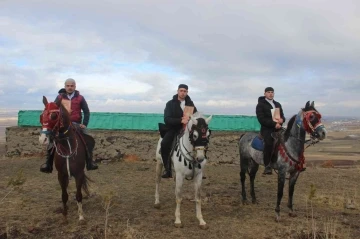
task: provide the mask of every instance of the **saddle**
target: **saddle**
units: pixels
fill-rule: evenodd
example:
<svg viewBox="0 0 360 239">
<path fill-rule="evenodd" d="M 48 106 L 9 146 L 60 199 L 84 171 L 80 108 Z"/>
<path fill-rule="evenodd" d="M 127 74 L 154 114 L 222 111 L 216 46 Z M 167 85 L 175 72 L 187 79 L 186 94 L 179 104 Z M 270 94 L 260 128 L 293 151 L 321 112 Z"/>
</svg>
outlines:
<svg viewBox="0 0 360 239">
<path fill-rule="evenodd" d="M 264 143 L 263 138 L 260 134 L 254 137 L 256 138 L 253 139 L 251 143 L 251 147 L 257 150 L 262 151 L 264 150 Z"/>
<path fill-rule="evenodd" d="M 271 162 L 277 154 L 277 150 L 276 150 L 283 139 L 282 134 L 283 130 L 284 131 L 283 127 L 281 130 L 271 133 L 271 137 L 272 136 L 274 140 L 271 155 Z M 264 140 L 262 135 L 260 134 L 253 139 L 251 143 L 251 147 L 257 150 L 262 151 L 264 150 Z"/>
</svg>

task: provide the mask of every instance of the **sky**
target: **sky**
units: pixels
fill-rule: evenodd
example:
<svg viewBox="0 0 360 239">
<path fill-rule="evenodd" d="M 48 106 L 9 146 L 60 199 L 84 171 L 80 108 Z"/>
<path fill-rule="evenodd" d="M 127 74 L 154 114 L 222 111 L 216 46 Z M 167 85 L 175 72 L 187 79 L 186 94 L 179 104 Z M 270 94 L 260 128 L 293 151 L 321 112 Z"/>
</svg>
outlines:
<svg viewBox="0 0 360 239">
<path fill-rule="evenodd" d="M 309 101 L 314 101 L 317 109 L 324 116 L 360 116 L 360 1 L 348 0 L 339 1 L 331 0 L 279 0 L 275 1 L 265 0 L 184 0 L 180 1 L 164 0 L 107 0 L 101 1 L 83 0 L 61 1 L 45 0 L 0 0 L 0 112 L 17 112 L 21 110 L 43 110 L 42 98 L 43 94 L 52 102 L 66 79 L 71 77 L 76 80 L 77 88 L 87 101 L 91 112 L 122 112 L 163 113 L 167 101 L 171 99 L 180 83 L 188 84 L 190 96 L 201 113 L 209 114 L 254 115 L 258 97 L 263 96 L 265 87 L 272 86 L 275 90 L 275 99 L 281 103 L 286 116 L 295 114 Z"/>
</svg>

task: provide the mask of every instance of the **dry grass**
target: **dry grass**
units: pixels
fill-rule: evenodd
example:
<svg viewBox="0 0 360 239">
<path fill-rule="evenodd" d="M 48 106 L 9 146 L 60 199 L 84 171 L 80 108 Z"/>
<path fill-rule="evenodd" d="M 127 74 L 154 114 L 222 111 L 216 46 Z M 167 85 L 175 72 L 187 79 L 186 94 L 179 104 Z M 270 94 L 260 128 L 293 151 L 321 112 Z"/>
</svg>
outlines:
<svg viewBox="0 0 360 239">
<path fill-rule="evenodd" d="M 281 222 L 276 224 L 274 211 L 276 200 L 276 175 L 264 177 L 259 173 L 256 179 L 256 193 L 260 204 L 243 206 L 240 199 L 239 167 L 235 165 L 210 165 L 206 169 L 207 179 L 203 181 L 203 215 L 210 228 L 205 231 L 199 229 L 195 213 L 194 195 L 192 181 L 184 182 L 184 198 L 181 209 L 181 215 L 184 225 L 183 229 L 173 228 L 175 204 L 173 179 L 161 181 L 160 196 L 162 206 L 160 210 L 153 208 L 155 184 L 154 182 L 155 162 L 114 162 L 107 165 L 101 165 L 99 170 L 86 173 L 95 182 L 91 184 L 91 195 L 83 199 L 83 208 L 85 215 L 85 223 L 79 223 L 74 195 L 75 189 L 73 179 L 70 183 L 70 187 L 68 224 L 63 224 L 62 217 L 58 210 L 61 205 L 61 192 L 55 174 L 43 174 L 37 171 L 42 159 L 20 159 L 0 161 L 0 197 L 4 197 L 8 191 L 7 182 L 24 181 L 23 185 L 8 195 L 2 202 L 0 212 L 0 235 L 16 238 L 149 238 L 159 238 L 165 235 L 169 238 L 316 238 L 360 238 L 359 203 L 358 168 L 346 169 L 311 167 L 301 174 L 295 189 L 294 204 L 298 217 L 294 218 L 287 217 L 287 185 L 281 205 Z M 344 202 L 350 199 L 357 205 L 354 209 L 344 208 Z M 26 181 L 17 176 L 19 169 L 23 170 Z"/>
<path fill-rule="evenodd" d="M 143 239 L 147 238 L 146 234 L 137 230 L 130 226 L 129 219 L 127 222 L 127 226 L 125 230 L 120 234 L 120 237 L 126 239 Z"/>
<path fill-rule="evenodd" d="M 294 208 L 299 217 L 291 218 L 287 216 L 288 182 L 285 187 L 281 207 L 281 222 L 274 222 L 277 186 L 277 175 L 262 177 L 260 168 L 255 181 L 255 189 L 259 204 L 243 206 L 241 202 L 238 160 L 230 164 L 216 163 L 211 160 L 205 170 L 207 179 L 203 180 L 202 195 L 203 203 L 202 207 L 204 219 L 210 227 L 207 231 L 199 230 L 195 212 L 193 185 L 191 181 L 184 181 L 181 217 L 184 224 L 182 229 L 174 228 L 175 197 L 174 192 L 175 182 L 171 180 L 162 180 L 160 188 L 161 210 L 153 208 L 155 187 L 155 162 L 144 162 L 139 155 L 125 155 L 122 161 L 109 161 L 107 165 L 101 164 L 99 169 L 86 174 L 95 182 L 90 185 L 91 194 L 83 200 L 85 223 L 79 223 L 75 198 L 74 179 L 69 184 L 69 207 L 68 224 L 64 224 L 58 209 L 61 207 L 61 190 L 57 180 L 56 172 L 49 174 L 39 173 L 39 167 L 44 161 L 38 158 L 24 159 L 0 159 L 0 238 L 71 238 L 75 239 L 86 238 L 100 239 L 127 238 L 172 238 L 183 239 L 199 238 L 216 239 L 220 238 L 273 239 L 279 238 L 300 239 L 335 239 L 360 238 L 360 189 L 359 180 L 360 174 L 359 141 L 346 138 L 349 132 L 329 133 L 330 138 L 314 147 L 309 147 L 306 152 L 307 170 L 301 174 L 295 188 L 294 199 Z M 249 197 L 249 178 L 247 177 L 246 186 Z M 227 161 L 219 158 L 220 163 Z"/>
</svg>

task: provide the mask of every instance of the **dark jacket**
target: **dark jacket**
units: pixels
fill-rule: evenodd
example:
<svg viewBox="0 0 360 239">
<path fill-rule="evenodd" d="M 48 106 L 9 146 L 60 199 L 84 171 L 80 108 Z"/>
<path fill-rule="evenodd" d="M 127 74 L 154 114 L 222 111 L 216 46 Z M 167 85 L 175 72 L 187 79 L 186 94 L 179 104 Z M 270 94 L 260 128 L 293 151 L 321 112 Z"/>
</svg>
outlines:
<svg viewBox="0 0 360 239">
<path fill-rule="evenodd" d="M 181 123 L 181 119 L 183 116 L 183 111 L 181 108 L 180 103 L 182 103 L 178 100 L 178 96 L 177 94 L 173 96 L 173 99 L 167 102 L 164 112 L 164 121 L 167 127 L 171 129 L 181 129 L 182 125 Z M 194 114 L 197 110 L 193 102 L 189 96 L 187 95 L 185 99 L 185 106 L 194 106 Z"/>
<path fill-rule="evenodd" d="M 71 113 L 70 117 L 72 122 L 75 122 L 79 124 L 83 124 L 86 126 L 88 125 L 90 116 L 90 112 L 88 106 L 88 105 L 85 99 L 80 93 L 79 91 L 75 90 L 75 94 L 71 100 Z M 68 97 L 66 92 L 64 88 L 63 88 L 58 91 L 59 95 L 56 97 L 55 102 L 59 101 L 60 99 L 65 100 L 70 100 Z M 82 122 L 82 117 L 81 110 L 82 110 L 84 114 L 84 118 Z"/>
<path fill-rule="evenodd" d="M 266 101 L 265 96 L 262 96 L 258 98 L 258 103 L 256 107 L 256 112 L 257 118 L 259 122 L 261 125 L 261 132 L 268 131 L 275 131 L 276 122 L 273 121 L 272 116 L 271 109 L 273 109 L 271 104 L 270 103 Z M 283 120 L 285 123 L 285 119 L 282 107 L 280 103 L 274 100 L 273 101 L 273 102 L 276 108 L 280 108 L 280 115 Z"/>
</svg>

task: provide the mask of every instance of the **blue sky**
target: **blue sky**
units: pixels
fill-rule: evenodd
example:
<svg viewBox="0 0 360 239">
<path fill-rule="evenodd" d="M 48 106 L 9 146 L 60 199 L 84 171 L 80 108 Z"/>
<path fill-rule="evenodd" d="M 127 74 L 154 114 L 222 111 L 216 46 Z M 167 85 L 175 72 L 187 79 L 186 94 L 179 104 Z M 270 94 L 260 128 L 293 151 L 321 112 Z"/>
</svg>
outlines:
<svg viewBox="0 0 360 239">
<path fill-rule="evenodd" d="M 166 103 L 176 92 L 178 83 L 189 84 L 189 94 L 201 112 L 208 114 L 235 114 L 254 115 L 258 97 L 263 95 L 264 87 L 271 86 L 275 88 L 275 97 L 283 106 L 286 115 L 295 114 L 309 100 L 313 101 L 322 115 L 360 117 L 360 101 L 358 95 L 360 87 L 360 1 L 327 1 L 323 0 L 301 1 L 285 0 L 281 1 L 201 0 L 197 1 L 141 0 L 74 1 L 6 0 L 0 2 L 0 112 L 34 109 L 42 109 L 42 94 L 53 100 L 67 78 L 74 78 L 77 82 L 77 88 L 87 100 L 91 111 L 96 112 L 149 112 L 162 113 Z"/>
</svg>

